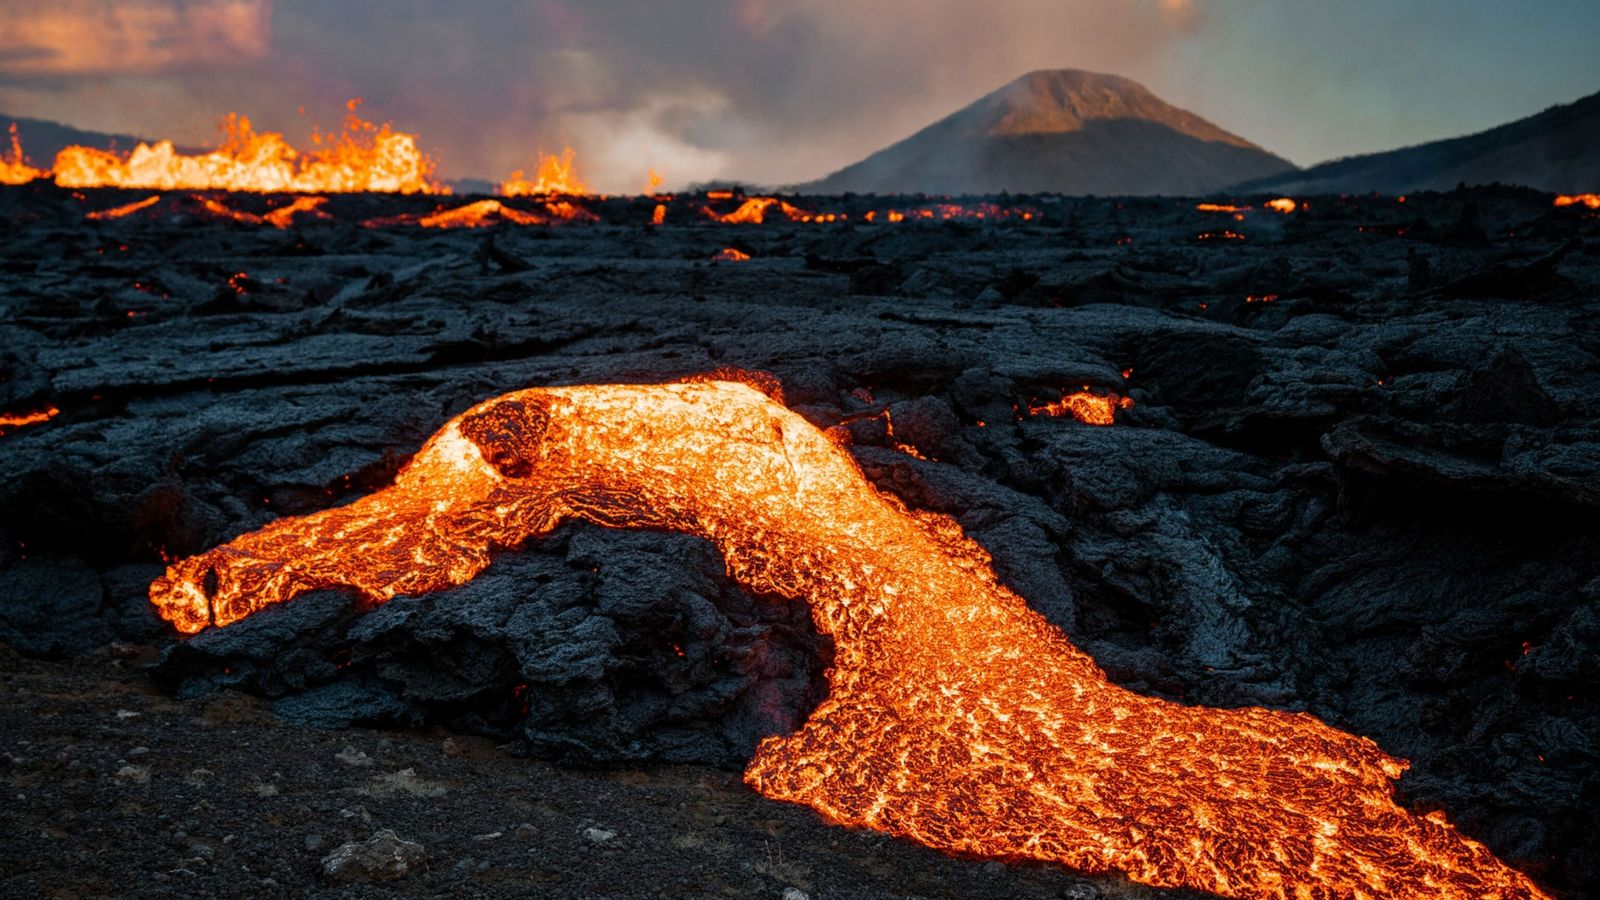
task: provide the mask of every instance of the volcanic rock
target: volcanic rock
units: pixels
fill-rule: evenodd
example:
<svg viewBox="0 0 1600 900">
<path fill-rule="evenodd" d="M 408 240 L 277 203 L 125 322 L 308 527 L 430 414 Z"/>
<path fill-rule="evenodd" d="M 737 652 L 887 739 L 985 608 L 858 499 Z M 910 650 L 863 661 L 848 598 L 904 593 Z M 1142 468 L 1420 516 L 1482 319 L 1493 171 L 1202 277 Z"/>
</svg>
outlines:
<svg viewBox="0 0 1600 900">
<path fill-rule="evenodd" d="M 1051 192 L 1104 195 L 1204 194 L 1243 181 L 1269 176 L 1293 169 L 1292 164 L 1186 111 L 1165 103 L 1140 84 L 1118 76 L 1066 69 L 1032 71 L 904 140 L 817 181 L 797 187 L 800 192 L 925 193 L 960 194 Z"/>
<path fill-rule="evenodd" d="M 390 881 L 405 877 L 427 865 L 427 853 L 420 844 L 402 839 L 392 829 L 382 829 L 365 841 L 347 843 L 337 848 L 325 857 L 322 862 L 324 875 L 336 881 L 351 883 L 364 883 Z"/>
</svg>

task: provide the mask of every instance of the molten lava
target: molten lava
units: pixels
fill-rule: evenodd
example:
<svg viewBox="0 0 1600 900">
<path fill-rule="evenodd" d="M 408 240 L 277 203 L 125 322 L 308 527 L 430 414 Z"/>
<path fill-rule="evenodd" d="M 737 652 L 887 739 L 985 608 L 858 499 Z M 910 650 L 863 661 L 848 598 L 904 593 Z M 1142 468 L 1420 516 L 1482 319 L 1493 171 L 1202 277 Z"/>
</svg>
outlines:
<svg viewBox="0 0 1600 900">
<path fill-rule="evenodd" d="M 1435 814 L 1415 816 L 1392 801 L 1393 781 L 1406 766 L 1368 740 L 1335 730 L 1304 713 L 1194 707 L 1139 695 L 1110 683 L 1089 656 L 996 579 L 989 556 L 948 517 L 915 511 L 871 485 L 845 450 L 762 391 L 735 381 L 526 389 L 483 402 L 447 423 L 398 474 L 393 486 L 343 507 L 277 521 L 204 554 L 175 562 L 149 589 L 154 607 L 184 633 L 229 623 L 308 591 L 349 587 L 375 602 L 464 584 L 488 566 L 492 556 L 575 517 L 608 526 L 666 529 L 700 536 L 719 548 L 731 576 L 748 589 L 806 601 L 816 628 L 835 645 L 828 695 L 798 732 L 762 741 L 746 773 L 746 781 L 768 797 L 810 805 L 836 823 L 873 828 L 945 850 L 993 858 L 1046 860 L 1093 872 L 1120 871 L 1145 884 L 1192 887 L 1234 897 L 1541 897 L 1536 886 Z"/>
<path fill-rule="evenodd" d="M 712 261 L 728 261 L 733 262 L 750 260 L 750 254 L 741 251 L 735 248 L 728 248 L 724 248 L 712 256 Z"/>
<path fill-rule="evenodd" d="M 1134 406 L 1131 398 L 1114 394 L 1096 395 L 1086 385 L 1082 390 L 1062 396 L 1060 400 L 1029 406 L 1028 411 L 1030 415 L 1041 415 L 1053 417 L 1070 416 L 1085 424 L 1100 426 L 1114 425 L 1116 410 Z"/>
<path fill-rule="evenodd" d="M 1200 203 L 1195 206 L 1196 211 L 1223 213 L 1236 213 L 1248 210 L 1251 207 L 1227 204 L 1207 203 Z"/>
<path fill-rule="evenodd" d="M 1592 209 L 1600 209 L 1600 194 L 1594 193 L 1586 193 L 1575 195 L 1558 195 L 1554 201 L 1554 205 L 1558 207 L 1582 205 Z"/>
<path fill-rule="evenodd" d="M 1267 201 L 1264 205 L 1267 208 L 1282 213 L 1287 214 L 1295 212 L 1299 207 L 1298 203 L 1291 198 L 1282 197 Z"/>
<path fill-rule="evenodd" d="M 265 224 L 280 229 L 286 229 L 292 226 L 299 215 L 306 214 L 313 218 L 326 220 L 332 217 L 320 208 L 327 203 L 328 197 L 306 195 L 294 198 L 291 203 L 260 215 L 233 209 L 217 199 L 196 195 L 192 198 L 199 202 L 204 209 L 217 216 L 246 224 L 259 225 Z"/>
<path fill-rule="evenodd" d="M 158 194 L 147 198 L 104 210 L 92 211 L 86 214 L 86 220 L 106 220 L 122 218 L 152 206 L 163 198 Z"/>
<path fill-rule="evenodd" d="M 25 184 L 35 179 L 45 177 L 48 173 L 33 167 L 28 164 L 22 150 L 16 124 L 12 123 L 9 129 L 9 153 L 0 153 L 0 184 L 11 185 Z"/>
<path fill-rule="evenodd" d="M 582 195 L 590 192 L 577 174 L 574 149 L 567 147 L 560 156 L 541 154 L 534 176 L 530 181 L 523 170 L 514 171 L 508 179 L 497 186 L 497 193 L 504 196 L 520 196 L 554 194 Z"/>
<path fill-rule="evenodd" d="M 163 189 L 218 189 L 234 191 L 278 191 L 312 193 L 371 191 L 411 193 L 449 193 L 432 178 L 434 163 L 418 149 L 416 136 L 362 120 L 357 113 L 360 99 L 349 101 L 342 132 L 334 137 L 313 136 L 314 150 L 298 151 L 279 132 L 255 133 L 248 118 L 230 113 L 223 125 L 227 138 L 219 150 L 199 155 L 180 154 L 169 140 L 152 145 L 141 143 L 127 156 L 83 146 L 68 146 L 57 155 L 53 168 L 56 184 L 66 187 L 114 187 Z"/>
<path fill-rule="evenodd" d="M 30 425 L 45 422 L 59 414 L 59 409 L 54 406 L 50 406 L 42 410 L 23 413 L 0 413 L 0 436 Z"/>
<path fill-rule="evenodd" d="M 718 222 L 726 224 L 762 224 L 773 207 L 787 219 L 791 221 L 810 220 L 811 214 L 777 198 L 771 197 L 753 197 L 743 201 L 739 207 L 732 212 L 719 214 L 707 207 L 705 212 Z M 711 192 L 708 197 L 716 198 L 720 192 Z"/>
</svg>

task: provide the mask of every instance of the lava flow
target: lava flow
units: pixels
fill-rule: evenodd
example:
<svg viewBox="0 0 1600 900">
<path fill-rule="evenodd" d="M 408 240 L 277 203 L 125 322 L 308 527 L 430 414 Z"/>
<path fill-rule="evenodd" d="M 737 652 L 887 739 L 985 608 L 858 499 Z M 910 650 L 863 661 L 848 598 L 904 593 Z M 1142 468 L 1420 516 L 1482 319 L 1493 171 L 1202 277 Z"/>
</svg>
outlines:
<svg viewBox="0 0 1600 900">
<path fill-rule="evenodd" d="M 1105 395 L 1092 393 L 1086 385 L 1082 390 L 1062 396 L 1060 400 L 1037 405 L 1030 405 L 1028 411 L 1030 415 L 1041 415 L 1053 417 L 1070 416 L 1085 424 L 1105 426 L 1114 424 L 1116 410 L 1134 406 L 1132 399 L 1112 393 Z"/>
<path fill-rule="evenodd" d="M 30 425 L 48 421 L 59 414 L 59 408 L 51 406 L 41 410 L 23 413 L 0 413 L 0 436 Z"/>
<path fill-rule="evenodd" d="M 360 99 L 349 101 L 342 133 L 334 137 L 312 136 L 317 148 L 302 152 L 291 146 L 280 132 L 256 133 L 247 117 L 230 114 L 222 123 L 227 137 L 222 147 L 207 154 L 191 155 L 178 152 L 170 141 L 139 145 L 127 156 L 83 146 L 68 146 L 57 154 L 53 168 L 56 183 L 64 187 L 112 187 L 165 189 L 215 189 L 264 192 L 277 191 L 312 193 L 369 191 L 412 193 L 449 193 L 432 178 L 434 163 L 418 149 L 416 136 L 363 120 L 356 114 Z"/>
<path fill-rule="evenodd" d="M 870 827 L 948 851 L 993 858 L 1048 860 L 1091 872 L 1120 871 L 1141 883 L 1202 889 L 1233 897 L 1540 897 L 1536 886 L 1435 814 L 1416 816 L 1393 803 L 1392 782 L 1406 766 L 1366 739 L 1340 732 L 1303 713 L 1194 707 L 1139 695 L 1110 683 L 1091 658 L 996 579 L 989 556 L 948 517 L 915 511 L 871 485 L 845 450 L 757 387 L 735 381 L 709 380 L 650 386 L 580 386 L 518 391 L 483 402 L 447 423 L 398 474 L 393 486 L 339 508 L 277 521 L 213 550 L 175 563 L 149 589 L 156 609 L 185 633 L 226 624 L 311 590 L 350 587 L 374 601 L 461 585 L 487 567 L 494 549 L 515 547 L 572 517 L 615 527 L 670 529 L 703 537 L 720 549 L 732 578 L 752 590 L 806 601 L 817 629 L 836 644 L 827 697 L 797 733 L 764 739 L 746 773 L 746 781 L 767 797 L 809 805 L 839 824 Z"/>
<path fill-rule="evenodd" d="M 1574 195 L 1557 195 L 1553 204 L 1558 207 L 1581 205 L 1593 209 L 1600 209 L 1600 193 L 1586 193 Z"/>
</svg>

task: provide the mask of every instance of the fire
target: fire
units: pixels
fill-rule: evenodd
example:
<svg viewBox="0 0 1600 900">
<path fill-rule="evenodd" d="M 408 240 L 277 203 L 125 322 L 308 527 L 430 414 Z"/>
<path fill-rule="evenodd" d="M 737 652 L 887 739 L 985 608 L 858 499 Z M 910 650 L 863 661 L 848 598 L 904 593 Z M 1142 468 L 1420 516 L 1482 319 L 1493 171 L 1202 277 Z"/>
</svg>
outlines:
<svg viewBox="0 0 1600 900">
<path fill-rule="evenodd" d="M 816 626 L 835 646 L 827 697 L 798 732 L 763 740 L 744 777 L 769 798 L 805 804 L 841 825 L 869 827 L 948 851 L 996 859 L 1052 861 L 1089 872 L 1119 871 L 1150 885 L 1188 887 L 1234 897 L 1544 897 L 1531 882 L 1435 814 L 1415 816 L 1393 801 L 1393 781 L 1406 766 L 1366 739 L 1336 730 L 1303 713 L 1187 706 L 1137 694 L 1109 682 L 1093 660 L 995 578 L 989 555 L 946 516 L 915 511 L 870 484 L 845 449 L 761 390 L 736 380 L 526 389 L 485 401 L 445 424 L 398 474 L 393 486 L 343 507 L 279 520 L 206 553 L 176 562 L 149 587 L 155 609 L 185 633 L 229 623 L 312 590 L 350 588 L 375 602 L 464 584 L 488 566 L 494 549 L 513 548 L 573 517 L 613 527 L 664 528 L 704 537 L 721 551 L 731 576 L 749 590 L 806 601 Z"/>
<path fill-rule="evenodd" d="M 651 225 L 662 225 L 665 221 L 667 207 L 663 204 L 655 204 L 652 214 L 651 221 Z"/>
<path fill-rule="evenodd" d="M 663 182 L 663 177 L 654 169 L 648 170 L 646 185 L 642 193 L 648 195 L 655 194 Z"/>
<path fill-rule="evenodd" d="M 506 196 L 519 196 L 553 194 L 583 195 L 590 192 L 576 172 L 575 150 L 568 146 L 559 157 L 541 153 L 533 180 L 529 180 L 523 170 L 515 170 L 508 179 L 497 187 L 497 193 Z"/>
<path fill-rule="evenodd" d="M 22 413 L 0 413 L 0 436 L 30 425 L 45 422 L 59 414 L 59 409 L 53 405 L 41 410 Z"/>
<path fill-rule="evenodd" d="M 1195 206 L 1196 211 L 1219 213 L 1236 213 L 1248 210 L 1251 207 L 1227 204 L 1207 203 L 1200 203 Z"/>
<path fill-rule="evenodd" d="M 720 250 L 712 258 L 713 261 L 745 261 L 751 259 L 750 255 L 732 247 Z"/>
<path fill-rule="evenodd" d="M 10 146 L 9 153 L 0 153 L 0 184 L 13 185 L 25 184 L 35 179 L 45 177 L 48 173 L 33 167 L 28 164 L 22 150 L 16 123 L 11 123 L 9 130 Z"/>
<path fill-rule="evenodd" d="M 1594 209 L 1600 209 L 1600 193 L 1585 193 L 1576 195 L 1558 195 L 1554 201 L 1554 205 L 1558 207 L 1581 205 Z"/>
<path fill-rule="evenodd" d="M 410 193 L 448 193 L 447 189 L 433 180 L 434 163 L 418 149 L 416 136 L 363 120 L 357 113 L 360 98 L 349 101 L 342 132 L 336 136 L 313 135 L 314 150 L 300 151 L 291 146 L 280 132 L 256 133 L 248 118 L 230 113 L 222 123 L 227 137 L 221 149 L 192 157 L 178 152 L 170 141 L 138 145 L 126 158 L 112 152 L 80 146 L 66 147 L 57 155 L 54 166 L 56 184 L 66 187 L 125 187 L 163 189 L 209 189 L 314 193 L 372 191 Z"/>
<path fill-rule="evenodd" d="M 1030 405 L 1028 411 L 1030 415 L 1042 415 L 1054 417 L 1070 416 L 1085 424 L 1100 426 L 1108 426 L 1114 423 L 1116 410 L 1134 406 L 1131 398 L 1115 394 L 1097 395 L 1085 385 L 1082 390 L 1062 396 L 1060 400 L 1037 405 Z"/>
<path fill-rule="evenodd" d="M 1264 205 L 1267 208 L 1281 213 L 1288 214 L 1295 212 L 1299 207 L 1296 201 L 1291 198 L 1281 197 L 1267 201 Z"/>
</svg>

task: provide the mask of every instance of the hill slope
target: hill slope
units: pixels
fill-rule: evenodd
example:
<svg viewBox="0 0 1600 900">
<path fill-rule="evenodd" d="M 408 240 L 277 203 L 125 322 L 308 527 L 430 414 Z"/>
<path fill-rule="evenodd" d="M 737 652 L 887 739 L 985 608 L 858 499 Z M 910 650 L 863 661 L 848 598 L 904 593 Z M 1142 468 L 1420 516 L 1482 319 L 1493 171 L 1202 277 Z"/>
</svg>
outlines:
<svg viewBox="0 0 1600 900">
<path fill-rule="evenodd" d="M 1552 107 L 1538 114 L 1471 135 L 1327 162 L 1310 168 L 1239 185 L 1239 190 L 1314 193 L 1404 192 L 1431 189 L 1450 189 L 1460 183 L 1473 184 L 1503 183 L 1524 185 L 1550 191 L 1576 193 L 1596 190 L 1600 183 L 1600 92 L 1568 104 Z"/>
<path fill-rule="evenodd" d="M 909 137 L 827 177 L 796 188 L 804 192 L 942 193 L 1055 192 L 1078 194 L 1196 194 L 1293 169 L 1292 164 L 1195 115 L 1164 102 L 1138 83 L 1116 76 L 1066 69 L 1031 72 Z"/>
</svg>

